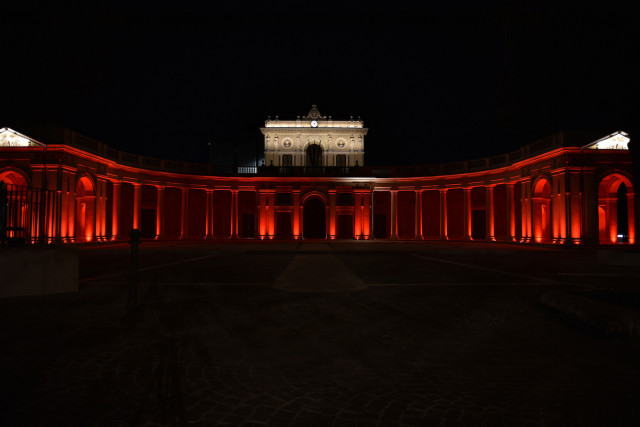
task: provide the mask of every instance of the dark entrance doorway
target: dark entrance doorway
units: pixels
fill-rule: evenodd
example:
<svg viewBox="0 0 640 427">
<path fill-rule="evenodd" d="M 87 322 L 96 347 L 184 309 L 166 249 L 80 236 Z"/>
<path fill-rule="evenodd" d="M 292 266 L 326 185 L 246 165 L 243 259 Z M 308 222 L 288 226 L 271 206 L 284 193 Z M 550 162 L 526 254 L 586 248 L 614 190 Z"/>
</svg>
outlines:
<svg viewBox="0 0 640 427">
<path fill-rule="evenodd" d="M 338 233 L 337 237 L 340 239 L 353 239 L 353 215 L 338 215 Z"/>
<path fill-rule="evenodd" d="M 241 238 L 255 238 L 255 218 L 254 214 L 243 214 L 242 221 Z"/>
<path fill-rule="evenodd" d="M 276 235 L 276 239 L 292 239 L 291 216 L 291 212 L 277 212 Z"/>
<path fill-rule="evenodd" d="M 486 239 L 486 211 L 483 209 L 477 209 L 472 211 L 472 233 L 471 233 L 473 240 L 482 240 Z"/>
<path fill-rule="evenodd" d="M 321 145 L 313 144 L 308 146 L 306 151 L 307 155 L 307 165 L 311 167 L 318 167 L 322 166 L 322 157 L 323 151 Z"/>
<path fill-rule="evenodd" d="M 384 239 L 388 238 L 387 229 L 387 216 L 384 214 L 374 214 L 374 238 L 379 239 Z"/>
<path fill-rule="evenodd" d="M 326 238 L 326 230 L 325 207 L 323 201 L 315 197 L 311 197 L 304 203 L 303 230 L 303 238 Z"/>
<path fill-rule="evenodd" d="M 156 234 L 156 213 L 155 209 L 141 209 L 141 237 L 151 239 L 155 238 Z"/>
</svg>

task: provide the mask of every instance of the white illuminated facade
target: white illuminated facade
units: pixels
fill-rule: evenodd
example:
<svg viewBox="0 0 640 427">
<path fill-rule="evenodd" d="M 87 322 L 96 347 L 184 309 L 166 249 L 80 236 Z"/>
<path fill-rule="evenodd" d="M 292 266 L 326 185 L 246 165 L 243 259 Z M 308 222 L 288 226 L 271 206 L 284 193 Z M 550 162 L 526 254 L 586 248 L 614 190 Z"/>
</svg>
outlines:
<svg viewBox="0 0 640 427">
<path fill-rule="evenodd" d="M 264 136 L 265 166 L 300 166 L 313 167 L 330 166 L 343 167 L 364 166 L 364 138 L 368 130 L 361 119 L 352 117 L 348 120 L 333 120 L 331 116 L 322 116 L 318 110 L 314 104 L 309 113 L 294 120 L 268 119 L 261 131 Z"/>
<path fill-rule="evenodd" d="M 0 147 L 22 147 L 41 146 L 44 145 L 19 133 L 9 128 L 5 127 L 5 128 L 0 129 Z"/>
<path fill-rule="evenodd" d="M 587 145 L 583 148 L 589 149 L 608 150 L 628 150 L 628 144 L 630 140 L 627 133 L 620 131 L 618 131 Z"/>
</svg>

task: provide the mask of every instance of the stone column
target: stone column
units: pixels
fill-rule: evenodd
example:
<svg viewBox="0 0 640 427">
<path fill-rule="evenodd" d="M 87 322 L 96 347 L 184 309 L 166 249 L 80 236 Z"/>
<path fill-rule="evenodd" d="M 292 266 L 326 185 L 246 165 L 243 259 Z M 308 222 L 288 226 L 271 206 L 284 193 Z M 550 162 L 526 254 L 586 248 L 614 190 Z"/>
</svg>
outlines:
<svg viewBox="0 0 640 427">
<path fill-rule="evenodd" d="M 448 240 L 447 231 L 447 204 L 446 193 L 448 189 L 444 188 L 439 189 L 440 193 L 440 240 Z"/>
<path fill-rule="evenodd" d="M 422 219 L 422 189 L 417 189 L 419 190 L 415 190 L 415 240 L 423 240 Z"/>
<path fill-rule="evenodd" d="M 133 216 L 133 229 L 140 229 L 141 225 L 141 195 L 142 185 L 138 183 L 134 183 L 134 202 L 133 211 L 134 209 Z"/>
<path fill-rule="evenodd" d="M 99 230 L 99 235 L 100 241 L 106 241 L 106 221 L 107 199 L 107 183 L 106 179 L 101 179 L 97 182 L 99 182 L 100 191 L 99 208 L 100 213 Z"/>
<path fill-rule="evenodd" d="M 213 239 L 213 195 L 214 189 L 206 189 L 206 224 L 205 231 L 206 229 L 205 239 Z"/>
<path fill-rule="evenodd" d="M 617 223 L 617 198 L 614 193 L 614 197 L 609 197 L 605 199 L 606 207 L 606 218 L 607 226 L 605 229 L 607 234 L 604 237 L 607 243 L 616 243 L 617 241 L 618 228 Z"/>
<path fill-rule="evenodd" d="M 266 239 L 268 235 L 268 216 L 267 195 L 265 191 L 259 190 L 259 228 L 258 232 L 260 239 Z"/>
<path fill-rule="evenodd" d="M 292 225 L 293 237 L 296 241 L 301 238 L 300 213 L 300 190 L 293 190 L 293 209 L 292 218 L 293 223 Z"/>
<path fill-rule="evenodd" d="M 372 207 L 371 209 L 372 203 L 372 191 L 367 190 L 363 193 L 364 195 L 363 223 L 363 236 L 365 240 L 371 239 L 372 232 L 371 231 L 371 215 Z"/>
<path fill-rule="evenodd" d="M 68 211 L 67 219 L 68 229 L 68 237 L 70 241 L 74 241 L 75 237 L 75 228 L 76 206 L 76 176 L 74 172 L 68 174 L 68 183 L 69 187 L 68 206 L 67 205 Z"/>
<path fill-rule="evenodd" d="M 164 239 L 164 214 L 165 186 L 157 186 L 157 193 L 156 216 L 156 239 L 159 240 Z"/>
<path fill-rule="evenodd" d="M 569 212 L 570 219 L 568 231 L 573 244 L 579 244 L 583 242 L 582 219 L 582 193 L 580 187 L 580 173 L 569 173 L 568 182 L 568 186 L 570 194 L 568 201 L 570 207 Z"/>
<path fill-rule="evenodd" d="M 231 211 L 231 234 L 230 238 L 235 239 L 239 238 L 238 237 L 238 189 L 232 189 L 231 192 L 232 196 Z"/>
<path fill-rule="evenodd" d="M 391 239 L 398 239 L 397 230 L 397 196 L 398 190 L 391 190 Z"/>
<path fill-rule="evenodd" d="M 363 204 L 362 193 L 359 191 L 355 191 L 353 194 L 354 206 L 353 225 L 352 236 L 357 240 L 361 239 L 362 235 L 362 222 Z"/>
<path fill-rule="evenodd" d="M 268 207 L 269 205 L 268 214 L 268 231 L 270 239 L 275 239 L 275 223 L 276 215 L 275 190 L 271 190 L 267 193 Z"/>
<path fill-rule="evenodd" d="M 181 230 L 180 239 L 184 240 L 188 238 L 188 202 L 189 188 L 181 188 Z"/>
<path fill-rule="evenodd" d="M 521 181 L 521 225 L 522 229 L 521 233 L 522 237 L 521 238 L 523 243 L 531 242 L 531 210 L 529 196 L 530 198 L 530 181 L 526 180 L 527 181 Z"/>
<path fill-rule="evenodd" d="M 329 239 L 337 239 L 336 226 L 336 189 L 329 189 L 330 215 Z"/>
<path fill-rule="evenodd" d="M 584 223 L 583 227 L 584 233 L 583 238 L 585 243 L 590 244 L 599 244 L 599 210 L 598 189 L 595 176 L 594 171 L 585 171 L 583 174 L 583 189 Z"/>
<path fill-rule="evenodd" d="M 118 181 L 113 181 L 113 191 L 112 214 L 112 240 L 119 240 L 120 226 L 120 217 L 121 195 L 121 183 Z"/>
<path fill-rule="evenodd" d="M 471 187 L 464 187 L 463 190 L 464 203 L 463 207 L 464 221 L 463 228 L 464 236 L 465 240 L 472 240 L 472 220 L 471 197 Z"/>
<path fill-rule="evenodd" d="M 494 187 L 490 185 L 486 187 L 486 237 L 488 241 L 495 241 L 495 234 L 494 225 L 495 221 L 494 214 L 494 202 L 493 191 Z"/>
<path fill-rule="evenodd" d="M 636 243 L 635 228 L 636 224 L 635 207 L 635 194 L 628 191 L 627 194 L 628 218 L 628 242 L 631 246 Z"/>
<path fill-rule="evenodd" d="M 506 204 L 507 232 L 508 233 L 507 240 L 512 242 L 516 242 L 515 233 L 515 200 L 514 202 L 515 194 L 515 183 L 506 183 Z"/>
</svg>

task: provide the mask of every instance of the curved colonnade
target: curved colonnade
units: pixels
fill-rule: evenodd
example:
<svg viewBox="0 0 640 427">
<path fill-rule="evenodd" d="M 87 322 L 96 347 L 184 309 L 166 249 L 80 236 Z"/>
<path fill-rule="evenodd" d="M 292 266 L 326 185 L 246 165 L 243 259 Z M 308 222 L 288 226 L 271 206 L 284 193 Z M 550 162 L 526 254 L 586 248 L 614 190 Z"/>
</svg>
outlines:
<svg viewBox="0 0 640 427">
<path fill-rule="evenodd" d="M 545 143 L 536 142 L 513 153 L 479 161 L 458 162 L 434 167 L 443 173 L 410 176 L 417 168 L 352 168 L 346 176 L 290 176 L 269 168 L 224 176 L 207 173 L 208 165 L 197 165 L 204 173 L 192 173 L 186 164 L 179 173 L 167 167 L 171 162 L 120 152 L 68 130 L 63 141 L 45 146 L 5 147 L 0 148 L 0 180 L 12 186 L 44 188 L 57 194 L 56 204 L 46 207 L 49 241 L 76 242 L 126 240 L 130 229 L 140 228 L 145 239 L 297 239 L 306 238 L 486 240 L 529 243 L 594 244 L 636 243 L 637 213 L 629 153 L 624 150 L 595 150 L 573 146 L 557 135 Z"/>
</svg>

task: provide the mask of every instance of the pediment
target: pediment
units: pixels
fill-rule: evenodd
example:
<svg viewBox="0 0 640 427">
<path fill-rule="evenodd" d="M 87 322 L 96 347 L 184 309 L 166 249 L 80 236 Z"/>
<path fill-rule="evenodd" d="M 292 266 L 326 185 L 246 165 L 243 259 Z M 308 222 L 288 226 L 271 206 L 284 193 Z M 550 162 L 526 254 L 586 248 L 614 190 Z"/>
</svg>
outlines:
<svg viewBox="0 0 640 427">
<path fill-rule="evenodd" d="M 0 129 L 0 147 L 42 147 L 46 145 L 37 141 L 14 130 L 6 127 Z"/>
<path fill-rule="evenodd" d="M 588 144 L 582 147 L 584 149 L 612 150 L 628 150 L 628 143 L 630 140 L 627 133 L 622 131 L 618 131 Z"/>
</svg>

